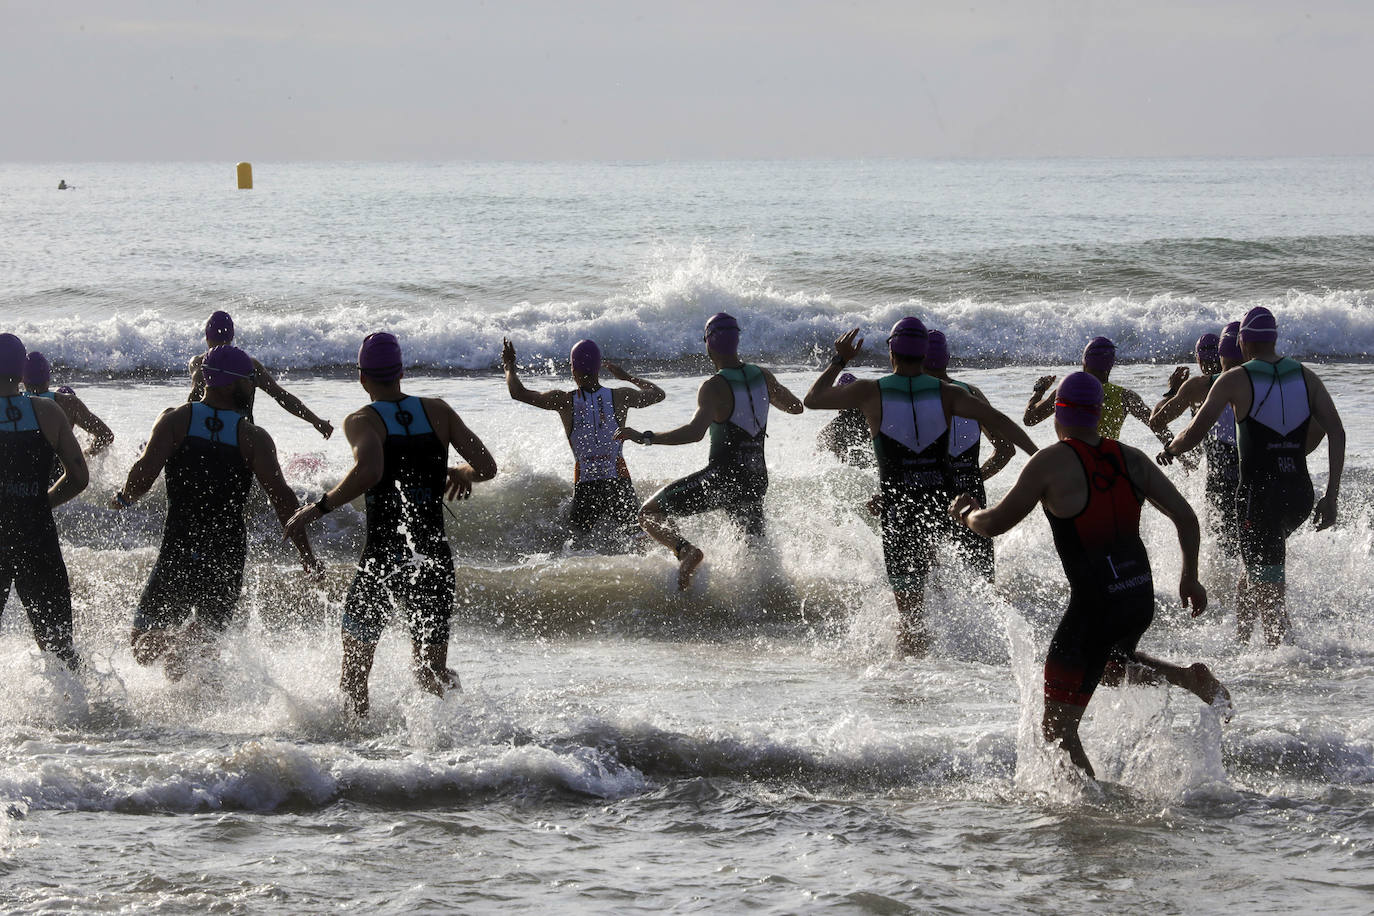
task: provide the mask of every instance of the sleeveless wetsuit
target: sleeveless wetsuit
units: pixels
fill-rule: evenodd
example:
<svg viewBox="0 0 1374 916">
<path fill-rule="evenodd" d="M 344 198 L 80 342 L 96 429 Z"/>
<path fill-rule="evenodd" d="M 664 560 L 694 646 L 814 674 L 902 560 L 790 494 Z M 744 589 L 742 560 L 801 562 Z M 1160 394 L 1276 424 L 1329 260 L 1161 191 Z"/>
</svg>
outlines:
<svg viewBox="0 0 1374 916">
<path fill-rule="evenodd" d="M 192 402 L 187 432 L 165 465 L 167 507 L 162 540 L 157 559 L 135 615 L 134 628 L 140 630 L 180 626 L 195 608 L 199 621 L 220 631 L 229 625 L 240 594 L 246 554 L 245 504 L 253 481 L 252 469 L 240 450 L 239 437 L 244 416 L 237 411 L 212 408 L 202 402 Z"/>
<path fill-rule="evenodd" d="M 638 502 L 622 453 L 622 443 L 613 437 L 619 426 L 615 415 L 613 390 L 604 386 L 590 392 L 579 388 L 572 393 L 572 426 L 568 439 L 575 458 L 574 491 L 568 524 L 576 532 L 584 534 L 591 531 L 602 520 L 608 521 L 621 536 L 638 533 Z"/>
<path fill-rule="evenodd" d="M 72 632 L 72 611 L 69 581 L 48 499 L 49 473 L 57 455 L 42 432 L 31 402 L 23 395 L 0 396 L 0 517 L 0 609 L 2 613 L 12 582 L 27 612 L 37 643 L 42 650 L 52 652 L 72 666 L 76 661 Z"/>
<path fill-rule="evenodd" d="M 1143 497 L 1130 479 L 1120 443 L 1105 438 L 1095 447 L 1076 439 L 1063 440 L 1063 447 L 1071 449 L 1084 474 L 1088 495 L 1084 509 L 1074 516 L 1062 519 L 1045 510 L 1070 587 L 1070 602 L 1051 642 L 1044 671 L 1046 699 L 1085 708 L 1109 662 L 1133 662 L 1137 642 L 1149 627 L 1154 613 L 1153 581 L 1148 557 L 1138 530 Z"/>
<path fill-rule="evenodd" d="M 1120 431 L 1126 418 L 1127 412 L 1123 397 L 1124 389 L 1120 386 L 1106 381 L 1103 385 L 1103 403 L 1097 431 L 1100 437 L 1111 439 L 1119 439 Z"/>
<path fill-rule="evenodd" d="M 982 432 L 980 424 L 976 420 L 957 416 L 952 419 L 949 441 L 949 459 L 951 479 L 951 494 L 968 493 L 974 496 L 980 505 L 987 505 L 986 491 L 981 470 L 980 456 Z M 994 552 L 992 539 L 983 536 L 965 526 L 951 521 L 951 537 L 967 565 L 976 573 L 991 583 L 994 578 Z M 949 384 L 957 385 L 972 395 L 972 386 L 952 379 Z"/>
<path fill-rule="evenodd" d="M 1207 432 L 1203 442 L 1203 450 L 1207 461 L 1206 496 L 1213 510 L 1211 524 L 1218 546 L 1224 556 L 1236 558 L 1240 554 L 1236 493 L 1239 481 L 1239 462 L 1237 448 L 1237 429 L 1233 407 L 1227 403 L 1217 423 Z M 1209 388 L 1220 375 L 1215 373 L 1209 376 Z"/>
<path fill-rule="evenodd" d="M 667 485 L 653 497 L 668 515 L 683 516 L 719 509 L 725 511 L 753 537 L 764 533 L 763 499 L 769 486 L 764 451 L 769 402 L 766 377 L 758 366 L 746 364 L 739 367 L 719 370 L 718 374 L 728 382 L 733 396 L 732 413 L 725 422 L 713 422 L 710 427 L 710 448 L 707 468 Z"/>
<path fill-rule="evenodd" d="M 944 517 L 951 485 L 948 459 L 949 435 L 939 380 L 927 375 L 911 376 L 892 374 L 878 380 L 881 393 L 881 426 L 873 440 L 882 498 L 882 539 L 887 576 L 894 591 L 922 592 L 928 575 L 934 540 L 949 529 Z"/>
<path fill-rule="evenodd" d="M 1239 459 L 1239 480 L 1236 497 L 1242 559 L 1251 581 L 1278 583 L 1285 581 L 1285 540 L 1305 521 L 1313 509 L 1314 493 L 1306 462 L 1306 437 L 1311 415 L 1309 396 L 1301 363 L 1286 357 L 1273 364 L 1260 360 L 1249 360 L 1243 367 L 1251 383 L 1252 399 L 1249 415 L 1237 423 L 1237 447 Z"/>
<path fill-rule="evenodd" d="M 421 645 L 448 643 L 455 592 L 455 575 L 451 551 L 444 530 L 443 498 L 447 477 L 447 445 L 437 438 L 419 397 L 407 396 L 396 402 L 378 401 L 369 406 L 385 424 L 383 477 L 365 494 L 366 518 L 366 543 L 345 602 L 342 624 L 344 632 L 358 641 L 376 644 L 393 607 L 405 605 L 408 628 L 414 642 Z"/>
</svg>

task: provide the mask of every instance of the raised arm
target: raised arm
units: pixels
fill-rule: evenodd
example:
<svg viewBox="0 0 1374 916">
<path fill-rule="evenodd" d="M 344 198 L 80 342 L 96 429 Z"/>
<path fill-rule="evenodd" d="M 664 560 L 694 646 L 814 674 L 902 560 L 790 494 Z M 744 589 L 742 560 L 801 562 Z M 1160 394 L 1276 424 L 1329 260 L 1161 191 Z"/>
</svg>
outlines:
<svg viewBox="0 0 1374 916">
<path fill-rule="evenodd" d="M 623 406 L 627 409 L 643 408 L 662 402 L 666 396 L 664 391 L 658 386 L 650 381 L 639 378 L 627 372 L 614 362 L 603 360 L 603 367 L 617 379 L 634 385 L 638 390 L 619 389 L 617 393 L 621 395 Z"/>
<path fill-rule="evenodd" d="M 803 403 L 807 409 L 819 409 L 840 410 L 852 408 L 861 408 L 866 396 L 866 389 L 859 383 L 836 387 L 835 380 L 846 365 L 856 357 L 862 349 L 864 339 L 858 337 L 859 329 L 855 328 L 843 335 L 834 342 L 835 355 L 806 393 Z"/>
<path fill-rule="evenodd" d="M 1325 431 L 1328 441 L 1328 482 L 1326 492 L 1317 504 L 1314 515 L 1318 530 L 1326 529 L 1335 523 L 1337 516 L 1337 504 L 1345 457 L 1346 436 L 1341 419 L 1327 390 L 1318 376 L 1304 368 L 1312 412 L 1312 421 Z"/>
<path fill-rule="evenodd" d="M 567 392 L 559 391 L 535 392 L 526 388 L 517 375 L 516 366 L 516 354 L 513 344 L 507 339 L 503 339 L 502 363 L 509 394 L 514 400 L 547 410 L 564 411 L 571 411 L 571 401 Z"/>
<path fill-rule="evenodd" d="M 240 437 L 241 446 L 249 458 L 255 476 L 266 493 L 283 529 L 300 507 L 294 492 L 286 482 L 280 467 L 274 442 L 266 431 L 244 421 L 240 428 L 245 435 Z M 316 572 L 320 568 L 304 529 L 300 528 L 288 534 L 300 556 L 304 569 L 308 572 Z"/>
<path fill-rule="evenodd" d="M 61 460 L 64 472 L 48 491 L 48 502 L 50 507 L 56 507 L 75 497 L 87 487 L 89 478 L 86 462 L 64 411 L 54 402 L 35 397 L 33 404 L 36 418 L 45 438 Z"/>
<path fill-rule="evenodd" d="M 1023 415 L 1023 425 L 1027 427 L 1034 426 L 1047 419 L 1053 414 L 1054 406 L 1054 396 L 1050 393 L 1057 376 L 1049 375 L 1038 378 L 1034 386 L 1031 398 Z"/>
<path fill-rule="evenodd" d="M 326 439 L 331 438 L 333 431 L 332 424 L 320 418 L 306 407 L 297 397 L 284 389 L 258 361 L 254 359 L 255 381 L 256 386 L 269 395 L 287 412 L 308 422 Z"/>
</svg>

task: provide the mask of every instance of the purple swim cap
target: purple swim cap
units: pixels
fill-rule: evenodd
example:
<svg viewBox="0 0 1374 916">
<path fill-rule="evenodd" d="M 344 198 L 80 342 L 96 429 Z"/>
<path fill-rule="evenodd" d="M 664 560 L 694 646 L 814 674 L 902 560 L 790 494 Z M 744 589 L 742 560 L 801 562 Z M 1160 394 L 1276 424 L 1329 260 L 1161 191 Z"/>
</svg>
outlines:
<svg viewBox="0 0 1374 916">
<path fill-rule="evenodd" d="M 358 353 L 358 369 L 370 378 L 380 382 L 395 381 L 401 377 L 403 369 L 401 350 L 397 339 L 393 334 L 386 332 L 375 332 L 364 338 Z"/>
<path fill-rule="evenodd" d="M 1219 337 L 1214 334 L 1208 333 L 1200 336 L 1195 345 L 1195 355 L 1200 364 L 1207 366 L 1215 365 L 1219 360 Z"/>
<path fill-rule="evenodd" d="M 927 352 L 925 362 L 925 367 L 932 370 L 941 371 L 948 367 L 949 355 L 946 336 L 940 330 L 929 330 L 927 337 Z"/>
<path fill-rule="evenodd" d="M 213 348 L 208 352 L 202 365 L 206 386 L 210 388 L 231 386 L 240 379 L 252 379 L 254 370 L 251 358 L 243 351 L 231 345 L 221 345 Z"/>
<path fill-rule="evenodd" d="M 24 371 L 26 359 L 26 351 L 22 342 L 17 336 L 9 333 L 2 333 L 0 337 L 0 378 L 12 379 L 16 381 L 20 380 Z"/>
<path fill-rule="evenodd" d="M 844 372 L 836 379 L 836 387 L 842 387 L 854 383 L 859 379 L 853 374 L 848 372 Z"/>
<path fill-rule="evenodd" d="M 1276 320 L 1272 313 L 1266 308 L 1259 306 L 1251 309 L 1245 316 L 1240 329 L 1240 340 L 1248 342 L 1275 342 L 1278 336 Z"/>
<path fill-rule="evenodd" d="M 37 388 L 46 388 L 51 380 L 50 364 L 44 355 L 36 351 L 28 354 L 24 367 L 23 380 L 26 386 Z"/>
<path fill-rule="evenodd" d="M 208 342 L 214 345 L 231 343 L 234 337 L 234 326 L 231 316 L 225 311 L 215 311 L 208 320 L 205 326 L 205 336 Z"/>
<path fill-rule="evenodd" d="M 708 348 L 724 355 L 733 355 L 737 352 L 740 333 L 740 327 L 736 319 L 724 312 L 711 316 L 706 322 L 704 332 L 704 340 L 708 343 Z"/>
<path fill-rule="evenodd" d="M 1064 426 L 1096 428 L 1100 420 L 1103 397 L 1103 388 L 1101 382 L 1088 372 L 1079 371 L 1067 375 L 1058 387 L 1055 405 L 1055 420 Z"/>
<path fill-rule="evenodd" d="M 927 331 L 923 323 L 917 318 L 909 316 L 897 321 L 893 326 L 887 339 L 890 353 L 912 359 L 922 359 L 927 355 L 928 345 Z"/>
<path fill-rule="evenodd" d="M 1082 363 L 1086 371 L 1105 372 L 1110 371 L 1114 366 L 1116 355 L 1116 349 L 1114 343 L 1108 338 L 1099 336 L 1094 338 L 1088 343 L 1083 352 Z"/>
<path fill-rule="evenodd" d="M 589 339 L 583 339 L 574 344 L 571 349 L 570 358 L 572 371 L 581 374 L 594 374 L 600 371 L 602 358 L 599 346 L 593 341 Z"/>
<path fill-rule="evenodd" d="M 1220 358 L 1238 361 L 1244 359 L 1238 341 L 1241 322 L 1235 321 L 1227 324 L 1224 328 L 1219 341 L 1218 352 Z"/>
</svg>

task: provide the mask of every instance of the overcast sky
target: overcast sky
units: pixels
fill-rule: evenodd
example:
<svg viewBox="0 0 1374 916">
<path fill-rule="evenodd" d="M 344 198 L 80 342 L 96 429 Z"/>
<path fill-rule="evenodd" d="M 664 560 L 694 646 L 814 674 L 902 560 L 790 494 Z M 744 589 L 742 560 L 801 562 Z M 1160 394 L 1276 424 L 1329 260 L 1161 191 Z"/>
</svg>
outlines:
<svg viewBox="0 0 1374 916">
<path fill-rule="evenodd" d="M 397 0 L 391 3 L 350 0 L 70 0 L 0 0 L 0 160 L 661 159 L 763 157 L 1373 154 L 1374 1 L 1366 0 L 1063 2 L 924 2 L 913 0 L 675 2 L 592 0 Z"/>
</svg>

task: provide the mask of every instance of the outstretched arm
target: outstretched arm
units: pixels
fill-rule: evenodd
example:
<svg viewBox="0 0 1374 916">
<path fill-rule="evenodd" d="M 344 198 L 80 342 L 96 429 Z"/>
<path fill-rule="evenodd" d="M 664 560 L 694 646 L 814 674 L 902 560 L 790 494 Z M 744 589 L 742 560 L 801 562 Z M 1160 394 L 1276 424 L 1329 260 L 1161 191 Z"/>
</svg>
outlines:
<svg viewBox="0 0 1374 916">
<path fill-rule="evenodd" d="M 1182 415 L 1188 407 L 1196 406 L 1205 396 L 1208 385 L 1207 376 L 1199 376 L 1187 380 L 1174 389 L 1172 394 L 1166 394 L 1156 406 L 1150 414 L 1148 424 L 1154 429 L 1166 426 Z"/>
<path fill-rule="evenodd" d="M 997 504 L 989 508 L 981 508 L 973 496 L 967 493 L 961 494 L 951 503 L 949 513 L 954 520 L 965 525 L 977 533 L 990 538 L 1005 533 L 1025 518 L 1040 501 L 1045 493 L 1053 455 L 1046 451 L 1032 457 L 1011 489 Z"/>
<path fill-rule="evenodd" d="M 951 414 L 976 420 L 989 431 L 989 436 L 996 436 L 1006 440 L 1032 456 L 1039 450 L 1025 431 L 1008 417 L 985 402 L 974 397 L 958 386 L 942 384 L 942 393 L 948 398 Z"/>
<path fill-rule="evenodd" d="M 283 529 L 300 507 L 294 492 L 286 482 L 280 467 L 274 442 L 265 430 L 244 422 L 241 428 L 246 435 L 242 440 L 249 453 L 254 474 L 267 495 Z M 303 526 L 288 535 L 297 549 L 306 572 L 314 572 L 320 569 Z"/>
<path fill-rule="evenodd" d="M 254 364 L 256 385 L 275 400 L 287 412 L 309 422 L 326 439 L 331 438 L 333 431 L 332 424 L 320 418 L 306 407 L 296 396 L 287 391 L 255 360 Z"/>
<path fill-rule="evenodd" d="M 509 394 L 514 400 L 544 409 L 558 411 L 571 410 L 571 402 L 567 392 L 558 391 L 536 392 L 527 389 L 516 373 L 516 354 L 513 344 L 507 339 L 503 339 L 502 363 Z"/>
<path fill-rule="evenodd" d="M 1235 386 L 1246 380 L 1244 369 L 1231 369 L 1212 385 L 1205 399 L 1190 423 L 1161 453 L 1157 460 L 1164 464 L 1201 444 L 1206 434 L 1219 419 L 1227 404 L 1231 403 Z"/>
<path fill-rule="evenodd" d="M 804 410 L 803 402 L 793 393 L 779 382 L 770 370 L 763 370 L 771 404 L 789 414 L 801 414 Z"/>
<path fill-rule="evenodd" d="M 621 389 L 625 409 L 643 408 L 662 402 L 666 396 L 664 391 L 658 386 L 650 381 L 639 378 L 627 372 L 616 363 L 603 359 L 603 367 L 616 378 L 634 385 L 639 390 L 635 391 Z"/>
<path fill-rule="evenodd" d="M 1152 420 L 1151 413 L 1139 394 L 1129 389 L 1123 389 L 1123 405 L 1131 415 L 1149 427 L 1159 440 L 1166 448 L 1174 439 L 1165 422 Z"/>
<path fill-rule="evenodd" d="M 629 427 L 623 427 L 614 434 L 616 439 L 633 441 L 641 444 L 672 445 L 695 443 L 705 436 L 719 409 L 722 396 L 721 387 L 727 384 L 720 376 L 711 376 L 699 387 L 697 409 L 689 423 L 663 433 L 644 433 Z"/>
<path fill-rule="evenodd" d="M 352 448 L 355 464 L 340 482 L 320 498 L 327 507 L 322 511 L 318 504 L 312 503 L 298 509 L 284 525 L 284 537 L 293 538 L 309 524 L 323 515 L 325 511 L 331 511 L 362 496 L 381 479 L 384 469 L 383 431 L 379 420 L 373 420 L 360 411 L 348 416 L 344 422 L 344 433 Z"/>
</svg>

